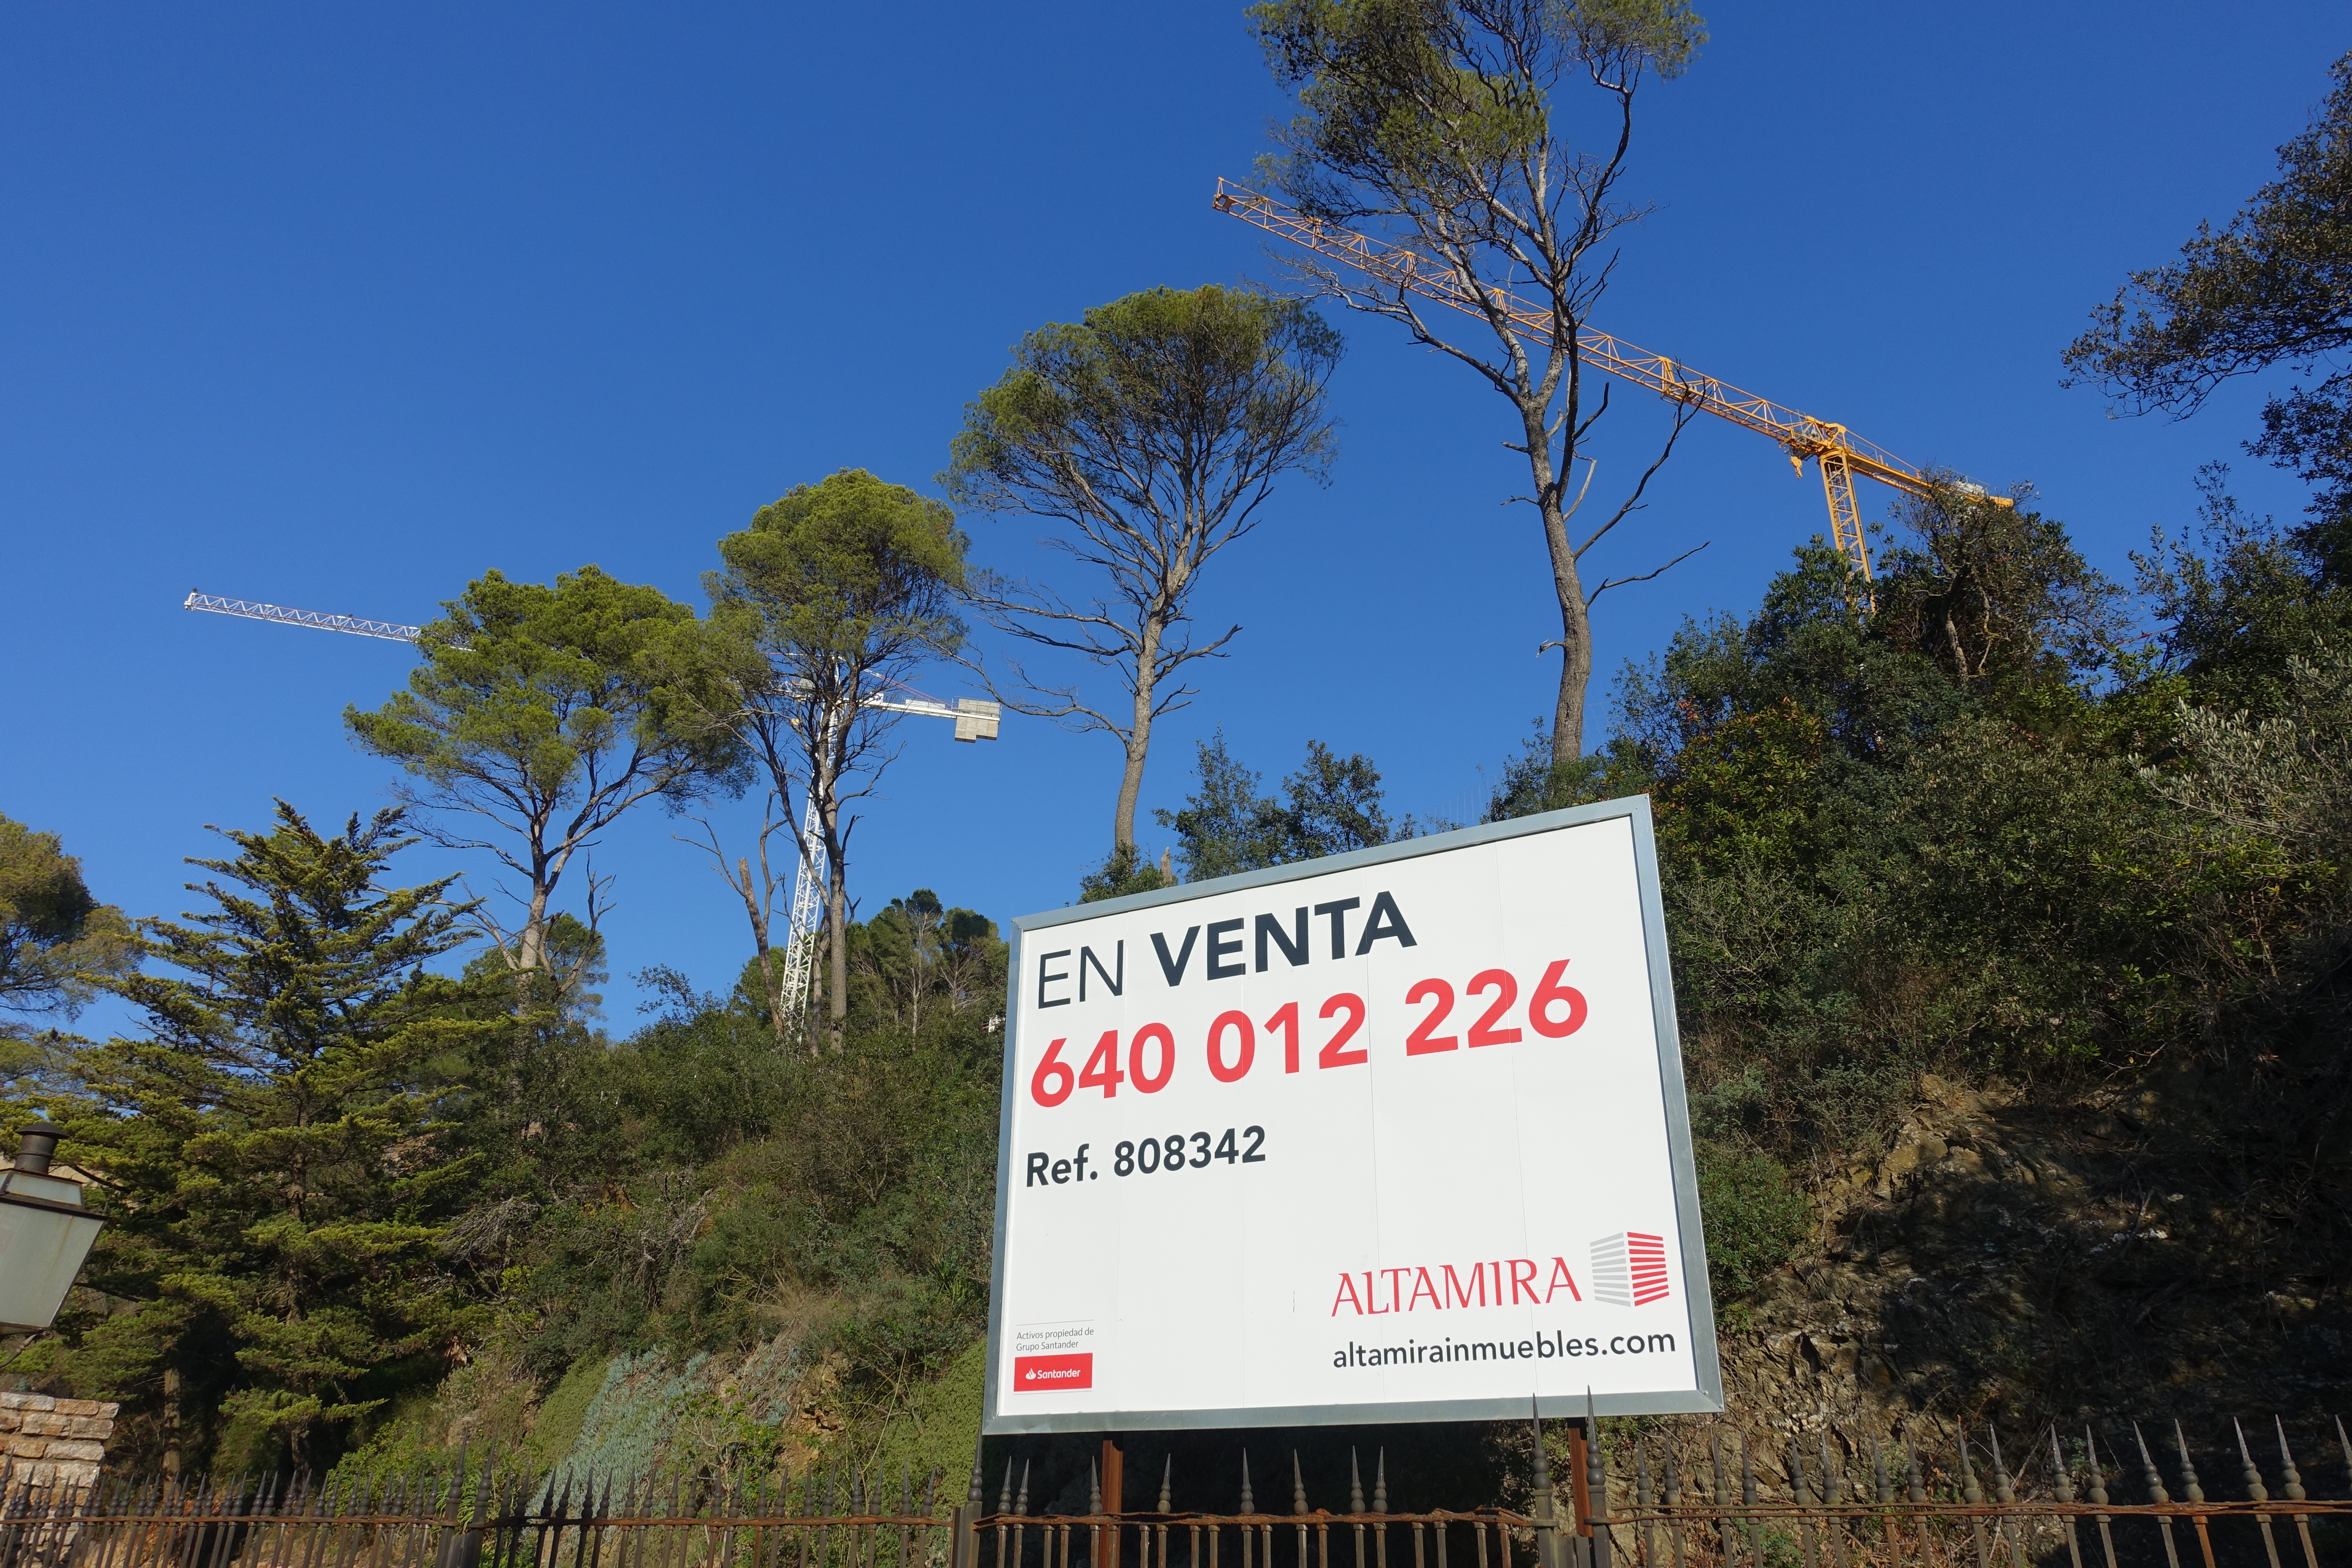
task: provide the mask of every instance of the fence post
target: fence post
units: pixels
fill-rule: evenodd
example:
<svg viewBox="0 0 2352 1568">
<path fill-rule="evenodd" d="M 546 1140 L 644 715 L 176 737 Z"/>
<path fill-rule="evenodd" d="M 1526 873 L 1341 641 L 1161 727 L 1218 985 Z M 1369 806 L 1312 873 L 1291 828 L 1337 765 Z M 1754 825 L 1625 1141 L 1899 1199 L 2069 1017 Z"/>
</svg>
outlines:
<svg viewBox="0 0 2352 1568">
<path fill-rule="evenodd" d="M 1799 1509 L 1801 1548 L 1803 1568 L 1820 1568 L 1821 1555 L 1811 1510 L 1814 1501 L 1806 1473 L 1801 1442 L 1793 1429 L 1790 1440 L 1791 1499 L 1795 1507 Z"/>
<path fill-rule="evenodd" d="M 1242 1480 L 1238 1511 L 1244 1516 L 1253 1516 L 1255 1510 L 1245 1446 L 1242 1450 Z M 1253 1527 L 1244 1524 L 1240 1531 L 1241 1568 L 1255 1568 L 1255 1554 Z M 1271 1568 L 1271 1550 L 1270 1543 L 1265 1555 L 1266 1568 Z M 1215 1554 L 1215 1535 L 1213 1531 L 1212 1539 L 1213 1560 Z"/>
<path fill-rule="evenodd" d="M 966 1498 L 952 1512 L 950 1562 L 953 1568 L 978 1568 L 979 1561 L 977 1521 L 982 1517 L 983 1483 L 980 1441 L 976 1439 L 974 1458 Z"/>
<path fill-rule="evenodd" d="M 2050 1433 L 2050 1442 L 2054 1496 L 2061 1504 L 2073 1504 L 2076 1498 L 2071 1476 L 2053 1426 Z M 2071 1568 L 2083 1568 L 2077 1521 L 2074 1515 L 2068 1513 L 2063 1517 L 2063 1528 L 2070 1557 Z"/>
<path fill-rule="evenodd" d="M 1586 1420 L 1586 1494 L 1589 1510 L 1584 1524 L 1590 1529 L 1591 1568 L 1612 1568 L 1613 1550 L 1607 1499 L 1607 1476 L 1591 1394 L 1588 1388 L 1588 1415 Z"/>
<path fill-rule="evenodd" d="M 1295 1447 L 1292 1454 L 1294 1477 L 1293 1487 L 1293 1516 L 1296 1521 L 1297 1552 L 1294 1568 L 1307 1568 L 1310 1562 L 1308 1527 L 1305 1521 L 1309 1512 L 1297 1453 Z M 1272 1568 L 1271 1539 L 1269 1535 L 1267 1559 L 1267 1568 Z"/>
<path fill-rule="evenodd" d="M 2306 1496 L 2284 1430 L 2283 1418 L 2273 1414 L 2284 1468 L 2284 1496 L 2292 1501 L 2304 1501 Z M 2298 1513 L 2294 1516 L 2307 1568 L 2316 1568 L 2316 1558 L 2310 1532 L 2307 1514 Z"/>
<path fill-rule="evenodd" d="M 1531 1415 L 1534 1441 L 1534 1466 L 1532 1511 L 1536 1523 L 1538 1568 L 1565 1568 L 1560 1549 L 1555 1489 L 1549 1470 L 1542 1422 L 1538 1412 Z"/>
<path fill-rule="evenodd" d="M 2149 1490 L 2151 1501 L 2163 1505 L 2170 1500 L 2137 1423 L 2133 1422 L 2133 1431 L 2142 1458 L 2146 1485 Z M 2168 1516 L 2160 1515 L 2157 1518 L 2168 1568 L 2181 1568 L 2172 1529 L 2172 1520 Z"/>
<path fill-rule="evenodd" d="M 2103 1509 L 2110 1502 L 2093 1431 L 2085 1426 L 2086 1462 L 2089 1474 L 2088 1500 L 2095 1507 Z M 2103 1511 L 2095 1514 L 2106 1568 L 2116 1568 L 2116 1556 L 2114 1545 L 2110 1515 Z"/>
</svg>

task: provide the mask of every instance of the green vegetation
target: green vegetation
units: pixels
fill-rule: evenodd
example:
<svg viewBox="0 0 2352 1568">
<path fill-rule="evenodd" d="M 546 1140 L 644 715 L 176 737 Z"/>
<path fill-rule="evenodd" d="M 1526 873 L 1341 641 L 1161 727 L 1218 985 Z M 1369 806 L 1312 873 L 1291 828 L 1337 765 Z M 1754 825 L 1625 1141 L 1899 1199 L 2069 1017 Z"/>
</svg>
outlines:
<svg viewBox="0 0 2352 1568">
<path fill-rule="evenodd" d="M 358 1444 L 362 1468 L 434 1447 L 448 1420 L 516 1437 L 547 1390 L 534 1452 L 616 1355 L 689 1401 L 709 1393 L 684 1370 L 694 1355 L 740 1359 L 773 1342 L 780 1398 L 819 1389 L 828 1427 L 867 1442 L 973 1342 L 985 1316 L 1004 950 L 989 921 L 919 891 L 849 929 L 853 1001 L 842 1052 L 779 1051 L 762 999 L 705 997 L 658 973 L 670 1010 L 623 1042 L 592 1036 L 582 1018 L 541 1013 L 518 1047 L 511 973 L 493 957 L 455 981 L 416 968 L 461 937 L 443 885 L 372 892 L 401 845 L 396 813 L 326 840 L 284 807 L 273 834 L 229 834 L 241 852 L 204 890 L 219 908 L 190 927 L 151 921 L 147 952 L 170 972 L 115 983 L 150 1018 L 146 1037 L 85 1047 L 71 1058 L 72 1090 L 46 1099 L 114 1217 L 58 1335 L 24 1349 L 14 1370 L 128 1399 L 143 1417 L 126 1428 L 128 1458 L 225 1470 L 331 1462 Z M 739 1441 L 778 1448 L 784 1423 L 770 1417 Z"/>
<path fill-rule="evenodd" d="M 79 859 L 64 853 L 60 839 L 0 816 L 0 1093 L 29 1092 L 53 1057 L 33 1037 L 31 1020 L 74 1017 L 104 979 L 127 972 L 136 962 L 135 934 L 119 910 L 98 903 L 84 882 Z"/>
<path fill-rule="evenodd" d="M 310 1466 L 335 1456 L 349 1433 L 387 1397 L 441 1371 L 448 1346 L 477 1331 L 481 1309 L 439 1266 L 448 1222 L 464 1205 L 476 1162 L 450 1137 L 433 1069 L 487 1028 L 450 1007 L 456 987 L 420 968 L 464 940 L 443 882 L 386 892 L 376 884 L 404 840 L 394 811 L 326 838 L 281 802 L 272 833 L 228 832 L 236 858 L 194 862 L 217 879 L 192 887 L 215 907 L 190 924 L 144 922 L 144 947 L 176 974 L 129 974 L 108 983 L 145 1015 L 146 1036 L 83 1051 L 73 1064 L 81 1092 L 58 1108 L 79 1160 L 100 1173 L 111 1223 L 87 1279 L 127 1308 L 89 1324 L 55 1365 L 64 1376 L 108 1387 L 168 1386 L 207 1417 L 209 1445 L 229 1469 L 282 1458 Z"/>
<path fill-rule="evenodd" d="M 1133 845 L 1121 845 L 1080 880 L 1080 900 L 1089 902 L 1387 843 L 1416 834 L 1412 817 L 1392 826 L 1383 807 L 1381 774 L 1360 752 L 1339 759 L 1322 742 L 1309 741 L 1304 767 L 1284 780 L 1282 799 L 1256 795 L 1261 778 L 1231 755 L 1221 729 L 1198 747 L 1195 790 L 1181 810 L 1156 809 L 1159 825 L 1175 833 L 1179 843 L 1156 866 L 1144 861 Z"/>
<path fill-rule="evenodd" d="M 2064 356 L 2074 376 L 2106 389 L 2133 412 L 2163 411 L 2180 418 L 2196 411 L 2222 383 L 2284 364 L 2306 374 L 2352 345 L 2352 56 L 2330 68 L 2335 85 L 2306 131 L 2279 150 L 2280 174 L 2220 230 L 2204 224 L 2172 265 L 2136 272 Z M 2293 471 L 2315 489 L 2307 522 L 2289 537 L 2331 583 L 2352 581 L 2352 371 L 2338 369 L 2313 385 L 2299 385 L 2266 400 L 2262 434 L 2247 449 Z"/>
<path fill-rule="evenodd" d="M 57 835 L 37 832 L 0 816 L 0 1008 L 17 1015 L 71 1014 L 91 997 L 100 978 L 123 971 L 133 951 L 131 931 L 119 910 L 100 904 L 85 885 L 79 859 L 65 854 Z"/>
<path fill-rule="evenodd" d="M 1811 1218 L 1843 1220 L 1838 1180 L 1902 1142 L 1924 1081 L 2028 1087 L 2030 1102 L 2053 1112 L 2121 1103 L 2156 1074 L 2194 1074 L 2197 1104 L 2140 1109 L 2178 1132 L 2150 1132 L 2137 1176 L 2206 1194 L 2252 1270 L 2276 1279 L 2347 1243 L 2335 1210 L 2280 1228 L 2243 1194 L 2319 1191 L 2352 1172 L 2340 1123 L 2346 1085 L 2327 1037 L 2342 1025 L 2332 976 L 2347 934 L 2338 787 L 2347 603 L 2294 540 L 2217 503 L 2206 552 L 2174 545 L 2142 563 L 2148 593 L 2176 616 L 2155 649 L 2126 636 L 2121 591 L 2083 563 L 2052 519 L 1950 490 L 1903 511 L 1908 538 L 1884 552 L 1874 609 L 1857 606 L 1839 559 L 1817 544 L 1770 584 L 1753 616 L 1689 622 L 1661 656 L 1625 673 L 1615 734 L 1603 752 L 1556 767 L 1538 743 L 1505 774 L 1490 811 L 1497 818 L 1644 789 L 1654 797 L 1717 1293 L 1735 1305 L 1806 1240 Z M 2206 1139 L 2231 1148 L 2229 1193 L 2192 1152 Z M 1798 1172 L 1819 1195 L 1813 1217 L 1790 1204 L 1781 1172 Z M 2219 604 L 2266 636 L 2211 635 Z"/>
<path fill-rule="evenodd" d="M 21 1351 L 16 1367 L 48 1384 L 127 1397 L 131 1456 L 215 1468 L 334 1459 L 383 1473 L 474 1434 L 549 1461 L 751 1465 L 832 1451 L 936 1460 L 971 1436 L 950 1390 L 971 1381 L 987 1290 L 1005 949 L 988 919 L 919 888 L 844 928 L 839 1049 L 782 1048 L 759 956 L 724 997 L 649 971 L 660 1014 L 619 1039 L 599 1027 L 604 939 L 568 914 L 546 921 L 543 965 L 572 979 L 526 1009 L 513 960 L 484 948 L 452 979 L 420 970 L 467 934 L 442 884 L 396 890 L 397 816 L 323 837 L 284 807 L 271 833 L 233 834 L 199 922 L 146 927 L 151 973 L 90 973 L 148 1016 L 136 1038 L 58 1049 L 40 1093 L 116 1216 L 60 1333 Z M 1697 620 L 1620 682 L 1617 727 L 1601 752 L 1557 765 L 1540 732 L 1497 779 L 1492 819 L 1639 790 L 1654 801 L 1713 1279 L 1735 1351 L 1789 1313 L 1792 1258 L 1870 1268 L 1877 1226 L 1903 1226 L 1902 1263 L 1962 1237 L 2014 1300 L 2063 1292 L 2010 1234 L 1979 1241 L 1964 1209 L 1904 1210 L 1906 1175 L 1969 1137 L 2001 1170 L 1986 1105 L 2143 1128 L 2124 1163 L 2208 1213 L 2206 1245 L 2263 1281 L 2300 1278 L 2351 1239 L 2322 1203 L 2349 1170 L 2335 975 L 2352 921 L 2352 604 L 2293 534 L 2247 520 L 2214 488 L 2204 540 L 2172 542 L 2142 563 L 2145 592 L 2171 616 L 2154 647 L 2126 632 L 2122 595 L 2021 492 L 2011 508 L 1954 489 L 1905 510 L 1868 605 L 1827 547 L 1802 549 L 1748 617 Z M 1160 816 L 1177 843 L 1163 865 L 1113 858 L 1078 889 L 1100 897 L 1389 842 L 1415 829 L 1389 816 L 1375 764 L 1319 744 L 1270 793 L 1218 734 L 1201 746 L 1190 798 Z M 2030 1373 L 2087 1329 L 1952 1340 L 1947 1394 Z M 2128 1226 L 2093 1191 L 2038 1235 Z M 2148 1345 L 2196 1343 L 2199 1318 L 2144 1321 Z M 2116 1289 L 2145 1290 L 2143 1264 L 2122 1259 L 2090 1271 Z M 2198 1083 L 2193 1118 L 2163 1108 L 2181 1072 Z"/>
<path fill-rule="evenodd" d="M 1710 1285 L 1728 1326 L 1742 1326 L 1748 1321 L 1745 1301 L 1766 1275 L 1785 1262 L 1805 1238 L 1812 1221 L 1811 1207 L 1784 1165 L 1761 1152 L 1700 1140 L 1695 1149 L 1707 1246 Z"/>
<path fill-rule="evenodd" d="M 545 588 L 487 573 L 423 637 L 424 664 L 383 709 L 346 714 L 361 743 L 415 779 L 413 805 L 324 837 L 283 804 L 270 832 L 228 832 L 236 858 L 204 861 L 203 916 L 131 927 L 95 901 L 55 839 L 0 821 L 0 1000 L 16 1018 L 66 1016 L 100 989 L 137 1009 L 138 1026 L 104 1044 L 8 1027 L 5 1105 L 55 1116 L 110 1223 L 56 1332 L 8 1345 L 10 1374 L 124 1400 L 120 1457 L 178 1472 L 345 1465 L 377 1474 L 475 1436 L 546 1462 L 678 1440 L 758 1457 L 790 1440 L 864 1450 L 892 1423 L 900 1447 L 940 1440 L 904 1430 L 910 1399 L 971 1347 L 985 1311 L 1005 949 L 989 920 L 919 889 L 860 923 L 843 919 L 849 775 L 874 778 L 880 723 L 854 700 L 957 647 L 963 540 L 943 505 L 854 469 L 793 490 L 719 542 L 710 617 L 588 567 Z M 835 868 L 829 1051 L 781 1003 L 764 940 L 730 996 L 704 995 L 670 972 L 643 973 L 661 1015 L 618 1041 L 603 1030 L 602 880 L 585 874 L 584 919 L 551 902 L 589 843 L 640 805 L 735 793 L 763 766 L 776 800 L 814 784 Z M 523 875 L 516 930 L 443 880 L 403 889 L 393 873 L 415 824 Z M 809 703 L 852 710 L 848 723 L 808 725 Z"/>
<path fill-rule="evenodd" d="M 793 490 L 721 542 L 709 617 L 588 568 L 542 588 L 486 572 L 432 628 L 407 692 L 346 719 L 364 748 L 404 769 L 441 841 L 483 852 L 527 878 L 520 930 L 396 867 L 424 821 L 394 809 L 324 835 L 288 805 L 202 868 L 202 914 L 131 924 L 96 898 L 56 837 L 0 819 L 0 1106 L 50 1115 L 110 1223 L 57 1331 L 8 1346 L 11 1376 L 127 1403 L 118 1457 L 188 1474 L 300 1465 L 384 1476 L 464 1442 L 497 1443 L 510 1462 L 740 1475 L 822 1455 L 921 1470 L 967 1454 L 989 1275 L 1007 951 L 991 920 L 921 887 L 850 921 L 845 780 L 876 776 L 877 721 L 832 719 L 876 683 L 963 652 L 962 602 L 1020 636 L 1118 666 L 1133 713 L 1032 705 L 1113 732 L 1128 751 L 1112 851 L 1076 889 L 1103 899 L 1398 840 L 1376 766 L 1316 742 L 1274 792 L 1213 733 L 1155 866 L 1131 831 L 1150 722 L 1189 694 L 1171 673 L 1220 647 L 1181 631 L 1201 563 L 1255 523 L 1277 476 L 1327 464 L 1333 335 L 1304 307 L 1234 291 L 1157 289 L 1031 335 L 957 437 L 950 484 L 961 499 L 1059 519 L 1118 607 L 1096 616 L 972 574 L 948 508 L 856 469 Z M 1956 483 L 1897 508 L 1866 587 L 1818 540 L 1766 584 L 1752 613 L 1696 618 L 1620 680 L 1612 732 L 1583 753 L 1580 681 L 1496 781 L 1489 821 L 1641 792 L 1653 800 L 1707 1239 L 1737 1391 L 1809 1385 L 1825 1411 L 2074 1417 L 2121 1405 L 2299 1409 L 2340 1381 L 2352 1246 L 2352 580 L 2347 580 L 2343 376 L 2274 401 L 2256 448 L 2319 487 L 2306 523 L 2252 519 L 2207 468 L 2203 527 L 2137 557 L 2138 606 L 2018 489 L 2002 503 Z M 1257 7 L 1260 35 L 1306 106 L 1285 174 L 1331 205 L 1383 182 L 1413 223 L 1460 214 L 1462 171 L 1558 153 L 1525 76 L 1470 71 L 1427 26 L 1453 11 L 1348 3 Z M 2342 343 L 2352 79 L 2249 210 L 2102 310 L 2073 363 L 2149 406 L 2188 408 L 2223 374 Z M 725 995 L 650 969 L 651 1017 L 608 1033 L 594 879 L 582 916 L 552 907 L 572 858 L 640 803 L 731 794 L 766 770 L 760 871 L 706 843 L 751 917 L 752 952 Z M 767 843 L 813 791 L 834 867 L 823 1041 L 779 997 Z M 1674 0 L 1498 11 L 1553 62 L 1611 62 L 1622 110 L 1640 71 L 1678 71 L 1700 38 Z M 1386 1442 L 1471 1500 L 1493 1492 L 1502 1441 L 1441 1427 Z M 129 1004 L 138 1026 L 101 1043 L 54 1028 L 100 992 Z M 1084 1496 L 1075 1436 L 1040 1445 L 1040 1500 Z M 1134 1456 L 1202 1460 L 1213 1435 L 1160 1436 Z M 1383 108 L 1397 81 L 1420 82 L 1442 111 Z M 1580 164 L 1583 195 L 1605 207 L 1616 165 Z M 1341 1461 L 1328 1433 L 1300 1443 L 1318 1475 Z M 1551 282 L 1583 302 L 1571 250 Z"/>
<path fill-rule="evenodd" d="M 1392 826 L 1382 805 L 1381 775 L 1360 752 L 1339 759 L 1322 742 L 1309 741 L 1303 768 L 1284 779 L 1282 798 L 1258 795 L 1259 777 L 1229 755 L 1222 729 L 1200 744 L 1196 766 L 1198 787 L 1181 810 L 1156 812 L 1159 824 L 1178 835 L 1177 858 L 1187 880 L 1199 880 L 1303 859 L 1339 854 L 1415 836 L 1412 818 Z"/>
</svg>

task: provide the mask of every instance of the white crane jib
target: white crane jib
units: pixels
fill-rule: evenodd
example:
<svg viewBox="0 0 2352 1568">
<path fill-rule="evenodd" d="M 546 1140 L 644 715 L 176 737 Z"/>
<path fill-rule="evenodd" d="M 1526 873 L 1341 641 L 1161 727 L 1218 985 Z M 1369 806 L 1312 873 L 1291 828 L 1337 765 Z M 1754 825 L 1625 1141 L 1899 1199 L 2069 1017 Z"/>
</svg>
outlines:
<svg viewBox="0 0 2352 1568">
<path fill-rule="evenodd" d="M 787 1011 L 796 1015 L 803 1009 L 813 977 L 814 952 L 830 865 L 813 795 L 804 808 L 785 952 L 784 996 Z M 415 644 L 422 627 L 344 615 L 315 612 L 208 595 L 191 589 L 183 608 Z M 915 694 L 893 698 L 886 690 L 861 695 L 857 707 L 953 721 L 956 742 L 994 741 L 1000 736 L 1001 707 L 997 702 L 961 697 L 952 704 Z"/>
</svg>

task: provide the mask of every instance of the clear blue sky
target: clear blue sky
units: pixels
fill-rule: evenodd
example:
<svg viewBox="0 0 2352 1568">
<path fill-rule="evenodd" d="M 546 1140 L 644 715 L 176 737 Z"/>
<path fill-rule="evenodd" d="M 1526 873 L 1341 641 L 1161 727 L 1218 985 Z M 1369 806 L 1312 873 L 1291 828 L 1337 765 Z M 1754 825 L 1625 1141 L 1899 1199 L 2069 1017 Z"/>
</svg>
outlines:
<svg viewBox="0 0 2352 1568">
<path fill-rule="evenodd" d="M 929 489 L 966 399 L 1000 373 L 1019 333 L 1142 287 L 1272 276 L 1252 231 L 1208 208 L 1214 177 L 1244 173 L 1279 102 L 1234 5 L 14 6 L 0 22 L 0 635 L 5 648 L 0 812 L 63 835 L 100 896 L 139 914 L 185 910 L 180 856 L 212 852 L 204 824 L 261 826 L 276 794 L 328 820 L 382 803 L 391 775 L 348 745 L 339 714 L 393 690 L 413 657 L 399 646 L 183 613 L 188 588 L 416 621 L 488 566 L 537 580 L 588 562 L 694 601 L 716 537 L 791 486 L 851 465 Z M 2201 218 L 2227 219 L 2301 124 L 2352 32 L 2340 5 L 1718 5 L 1698 64 L 1647 98 L 1631 188 L 1657 209 L 1633 236 L 1600 324 L 1926 460 L 2000 485 L 2030 479 L 2096 562 L 2120 575 L 2150 528 L 2190 520 L 2197 466 L 2231 457 L 2256 507 L 2294 512 L 2294 487 L 2238 454 L 2260 389 L 2239 388 L 2189 424 L 2110 420 L 2095 392 L 2059 390 L 2058 353 L 2128 268 L 2165 260 Z M 1345 319 L 1350 351 L 1334 385 L 1344 449 L 1328 489 L 1295 484 L 1205 590 L 1201 616 L 1247 627 L 1155 750 L 1146 805 L 1182 796 L 1194 741 L 1216 724 L 1271 783 L 1316 739 L 1375 758 L 1399 810 L 1465 812 L 1550 700 L 1554 618 L 1532 514 L 1497 505 L 1518 486 L 1500 400 L 1376 321 Z M 919 721 L 855 845 L 854 891 L 868 909 L 919 884 L 1000 918 L 1064 902 L 1108 843 L 1118 759 L 1109 741 L 1012 720 L 995 746 L 961 746 Z M 1659 647 L 1685 612 L 1746 608 L 1790 547 L 1822 526 L 1819 488 L 1760 437 L 1699 427 L 1605 564 L 1640 571 L 1703 539 L 1713 547 L 1664 580 L 1605 597 L 1598 634 L 1604 669 Z M 722 987 L 750 950 L 739 909 L 651 809 L 614 831 L 596 864 L 617 876 L 612 1023 L 634 1022 L 630 971 L 661 963 Z M 1664 416 L 1636 395 L 1603 443 L 1601 488 L 1629 475 Z M 1035 569 L 1030 526 L 969 519 L 979 560 Z"/>
</svg>

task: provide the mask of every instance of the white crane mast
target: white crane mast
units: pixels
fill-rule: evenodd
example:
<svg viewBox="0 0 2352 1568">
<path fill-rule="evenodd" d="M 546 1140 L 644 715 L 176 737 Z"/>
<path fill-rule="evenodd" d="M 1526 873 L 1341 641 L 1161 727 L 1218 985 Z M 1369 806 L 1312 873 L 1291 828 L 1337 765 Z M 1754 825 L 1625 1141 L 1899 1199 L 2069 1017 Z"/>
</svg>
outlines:
<svg viewBox="0 0 2352 1568">
<path fill-rule="evenodd" d="M 828 850 L 822 837 L 820 817 L 813 793 L 807 799 L 800 838 L 801 852 L 795 873 L 788 937 L 784 952 L 783 1002 L 787 1016 L 797 1017 L 804 1012 L 813 980 L 814 952 L 829 872 Z"/>
<path fill-rule="evenodd" d="M 824 905 L 830 863 L 813 793 L 804 808 L 784 957 L 783 997 L 787 1013 L 796 1016 L 804 1010 L 813 980 L 815 944 Z M 422 627 L 344 615 L 299 610 L 263 603 L 208 595 L 193 589 L 184 602 L 184 609 L 224 614 L 269 622 L 415 644 Z M 897 700 L 878 691 L 860 698 L 857 707 L 952 720 L 956 742 L 998 739 L 1002 708 L 995 702 L 968 698 L 958 699 L 953 705 L 917 695 Z"/>
</svg>

